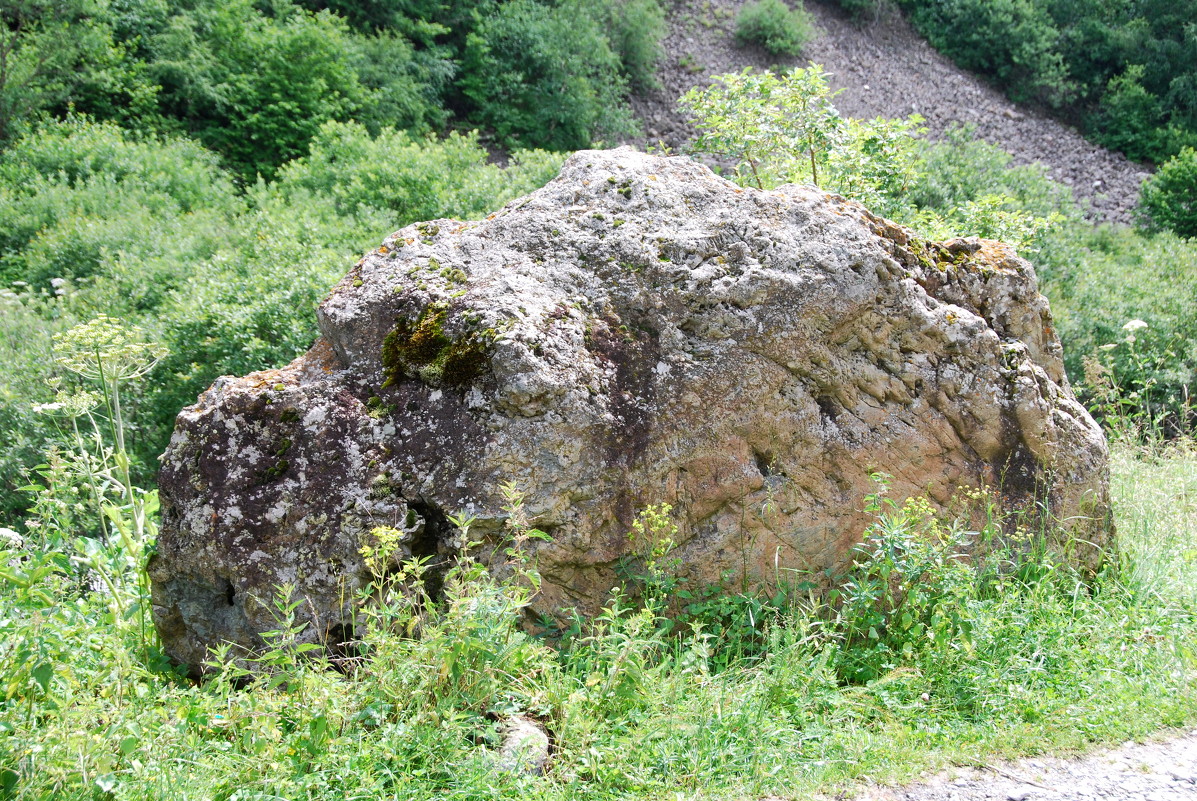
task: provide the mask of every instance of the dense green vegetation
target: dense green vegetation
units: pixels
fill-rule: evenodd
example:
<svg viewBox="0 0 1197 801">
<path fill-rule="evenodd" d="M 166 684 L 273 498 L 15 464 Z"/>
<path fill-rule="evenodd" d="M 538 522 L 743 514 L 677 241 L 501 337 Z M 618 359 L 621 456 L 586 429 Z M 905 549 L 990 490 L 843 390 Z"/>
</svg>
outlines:
<svg viewBox="0 0 1197 801">
<path fill-rule="evenodd" d="M 1147 227 L 1156 230 L 1171 230 L 1184 237 L 1191 238 L 1197 237 L 1197 150 L 1187 146 L 1176 156 L 1161 166 L 1158 172 L 1146 181 L 1142 189 L 1141 210 Z"/>
<path fill-rule="evenodd" d="M 448 122 L 487 126 L 505 145 L 575 149 L 631 128 L 625 102 L 628 84 L 651 85 L 664 16 L 657 0 L 432 2 L 428 0 L 383 0 L 371 4 L 236 0 L 150 0 L 16 0 L 0 10 L 0 144 L 17 137 L 47 114 L 60 117 L 70 110 L 145 133 L 189 135 L 221 157 L 225 166 L 251 184 L 258 174 L 269 179 L 286 162 L 306 153 L 308 143 L 325 122 L 356 120 L 375 133 L 385 126 L 420 134 L 442 129 Z"/>
<path fill-rule="evenodd" d="M 897 5 L 908 11 L 916 28 L 936 47 L 964 67 L 998 83 L 1016 100 L 1038 102 L 1080 122 L 1095 141 L 1137 160 L 1162 162 L 1197 142 L 1197 5 L 1166 0 L 896 0 Z M 838 0 L 853 12 L 865 12 L 889 0 Z"/>
<path fill-rule="evenodd" d="M 967 529 L 952 515 L 935 515 L 925 499 L 887 499 L 883 478 L 865 505 L 876 516 L 853 565 L 824 597 L 809 591 L 801 574 L 759 596 L 724 588 L 690 588 L 671 575 L 669 551 L 675 531 L 666 506 L 646 509 L 635 528 L 647 554 L 597 618 L 575 620 L 554 644 L 531 636 L 519 624 L 538 583 L 529 544 L 546 536 L 529 527 L 516 494 L 510 496 L 509 579 L 496 581 L 466 551 L 455 561 L 435 599 L 423 588 L 424 563 L 390 564 L 400 532 L 375 528 L 362 550 L 376 577 L 359 597 L 359 640 L 347 655 L 299 643 L 288 587 L 273 600 L 278 622 L 263 653 L 252 656 L 217 647 L 206 664 L 207 681 L 193 685 L 161 663 L 145 620 L 144 554 L 153 537 L 153 497 L 123 482 L 119 454 L 96 449 L 88 409 L 113 412 L 95 393 L 62 397 L 82 432 L 75 458 L 112 496 L 104 507 L 109 539 L 69 540 L 97 505 L 72 493 L 80 472 L 62 464 L 45 469 L 26 537 L 0 528 L 0 551 L 0 796 L 7 799 L 530 798 L 757 797 L 766 794 L 798 798 L 861 778 L 902 779 L 923 769 L 1042 748 L 1070 750 L 1192 723 L 1197 697 L 1193 676 L 1197 602 L 1191 555 L 1197 546 L 1197 457 L 1189 444 L 1143 450 L 1123 439 L 1114 451 L 1119 543 L 1097 577 L 1078 574 L 1040 548 L 1042 531 L 997 517 L 984 490 L 960 495 L 961 520 L 990 512 L 981 531 Z M 53 353 L 76 373 L 107 376 L 110 392 L 149 367 L 158 353 L 106 319 L 57 338 Z M 549 771 L 540 777 L 496 768 L 503 720 L 515 714 L 535 716 L 554 736 Z M 961 548 L 979 545 L 986 557 L 960 559 Z"/>
<path fill-rule="evenodd" d="M 1144 194 L 1146 230 L 1089 225 L 1065 189 L 960 130 L 938 144 L 917 139 L 918 120 L 842 120 L 819 70 L 723 77 L 723 93 L 692 94 L 687 106 L 706 121 L 698 147 L 733 159 L 746 185 L 815 181 L 934 236 L 981 235 L 1011 240 L 1038 265 L 1076 386 L 1114 435 L 1117 542 L 1099 575 L 1080 575 L 1041 548 L 1044 532 L 995 519 L 979 533 L 913 499 L 861 498 L 876 518 L 854 566 L 820 595 L 800 576 L 754 596 L 723 587 L 689 587 L 669 575 L 670 510 L 646 509 L 638 532 L 650 545 L 597 620 L 576 620 L 552 641 L 530 637 L 519 625 L 536 583 L 527 545 L 538 537 L 511 497 L 512 580 L 497 582 L 464 553 L 435 600 L 421 591 L 419 563 L 386 573 L 360 601 L 362 643 L 348 658 L 296 646 L 288 588 L 279 588 L 277 630 L 263 655 L 212 654 L 209 681 L 192 685 L 162 660 L 147 622 L 145 561 L 157 533 L 153 470 L 177 412 L 217 376 L 284 364 L 315 337 L 313 306 L 361 253 L 403 223 L 442 217 L 477 217 L 549 180 L 568 150 L 629 128 L 625 93 L 653 85 L 665 10 L 656 0 L 491 1 L 12 0 L 0 9 L 0 430 L 0 681 L 0 799 L 535 798 L 796 795 L 860 778 L 902 778 L 930 766 L 1048 748 L 1070 750 L 1195 720 L 1197 472 L 1189 397 L 1197 366 L 1197 246 L 1191 240 L 1193 161 L 1183 88 L 1194 62 L 1152 18 L 1114 36 L 1092 9 L 1130 15 L 1130 3 L 939 3 L 937 13 L 973 11 L 1012 51 L 1002 58 L 1031 72 L 994 73 L 1033 88 L 1036 99 L 1088 115 L 1095 130 L 1148 132 L 1132 146 L 1153 157 L 1179 153 Z M 554 733 L 554 757 L 543 778 L 493 770 L 501 720 L 516 713 L 537 717 Z M 1074 41 L 1113 42 L 1079 80 L 1069 59 L 1042 56 L 1056 13 L 1075 15 Z M 1117 60 L 1149 40 L 1158 44 L 1175 90 Z M 383 562 L 395 532 L 379 528 L 365 548 Z M 988 556 L 971 562 L 956 555 L 980 539 Z M 990 509 L 987 496 L 961 495 L 964 507 Z M 489 163 L 494 145 L 508 147 L 507 167 Z M 1130 108 L 1147 109 L 1149 125 L 1135 130 Z"/>
</svg>

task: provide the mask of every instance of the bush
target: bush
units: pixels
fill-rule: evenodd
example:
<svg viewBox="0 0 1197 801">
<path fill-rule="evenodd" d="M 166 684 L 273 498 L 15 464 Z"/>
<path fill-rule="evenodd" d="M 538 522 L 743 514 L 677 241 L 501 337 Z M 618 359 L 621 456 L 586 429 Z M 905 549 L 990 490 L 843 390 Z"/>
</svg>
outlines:
<svg viewBox="0 0 1197 801">
<path fill-rule="evenodd" d="M 884 2 L 884 0 L 838 0 L 841 7 L 857 18 L 861 17 L 868 13 L 877 13 L 880 7 L 880 2 Z"/>
<path fill-rule="evenodd" d="M 972 126 L 947 130 L 942 141 L 932 142 L 922 140 L 918 143 L 919 163 L 916 175 L 909 188 L 909 199 L 916 207 L 945 213 L 988 195 L 1001 195 L 1011 200 L 1018 209 L 1044 218 L 1055 212 L 1065 212 L 1078 217 L 1071 192 L 1067 187 L 1050 179 L 1045 168 L 1040 164 L 1012 166 L 1012 156 L 996 146 L 977 138 Z"/>
<path fill-rule="evenodd" d="M 385 129 L 372 139 L 360 124 L 327 122 L 312 142 L 310 154 L 283 167 L 275 188 L 287 198 L 294 199 L 298 190 L 331 199 L 340 215 L 357 215 L 364 209 L 383 211 L 391 227 L 415 221 L 442 217 L 477 218 L 513 198 L 536 189 L 555 176 L 564 157 L 542 151 L 524 151 L 513 154 L 511 167 L 505 169 L 487 163 L 488 155 L 479 143 L 477 133 L 451 134 L 446 139 L 416 138 L 405 132 Z"/>
<path fill-rule="evenodd" d="M 814 38 L 815 32 L 812 18 L 801 5 L 795 9 L 791 9 L 781 0 L 757 0 L 742 7 L 736 21 L 736 40 L 740 45 L 757 44 L 774 56 L 798 56 L 807 42 Z"/>
<path fill-rule="evenodd" d="M 573 2 L 550 8 L 530 0 L 516 0 L 502 5 L 478 23 L 477 31 L 468 36 L 460 88 L 475 105 L 477 122 L 494 130 L 497 139 L 508 148 L 541 147 L 556 150 L 573 150 L 590 146 L 595 140 L 630 133 L 634 127 L 625 102 L 626 82 L 619 72 L 619 60 L 584 4 Z"/>
<path fill-rule="evenodd" d="M 258 173 L 269 178 L 281 164 L 305 152 L 308 141 L 324 120 L 345 119 L 361 106 L 367 94 L 352 66 L 353 48 L 346 23 L 327 12 L 313 14 L 283 3 L 276 4 L 277 18 L 261 14 L 251 0 L 215 3 L 209 0 L 171 18 L 166 28 L 151 40 L 153 73 L 162 85 L 161 104 L 165 111 L 182 121 L 201 142 L 225 156 L 229 164 L 251 182 Z"/>
<path fill-rule="evenodd" d="M 965 147 L 966 131 L 953 134 L 956 143 L 943 149 L 924 145 L 922 164 L 915 138 L 921 118 L 862 121 L 842 118 L 831 102 L 831 94 L 821 67 L 816 65 L 777 76 L 768 71 L 717 76 L 718 85 L 687 93 L 679 103 L 694 113 L 700 134 L 693 149 L 737 160 L 736 180 L 762 188 L 803 180 L 861 202 L 876 212 L 909 225 L 931 238 L 971 235 L 1001 239 L 1025 251 L 1052 221 L 1055 205 L 1069 198 L 1032 168 L 1006 171 L 1010 156 L 983 144 Z M 943 176 L 926 158 L 944 163 Z M 1013 197 L 994 194 L 1009 185 Z M 1038 206 L 1032 211 L 1029 204 L 1032 194 Z M 959 149 L 971 158 L 957 159 Z"/>
<path fill-rule="evenodd" d="M 10 0 L 0 5 L 0 117 L 0 144 L 8 140 L 41 112 L 63 113 L 73 104 L 101 117 L 120 120 L 131 125 L 155 125 L 157 88 L 149 78 L 144 65 L 120 40 L 113 23 L 116 17 L 106 3 L 94 3 L 87 0 Z"/>
<path fill-rule="evenodd" d="M 1141 65 L 1130 65 L 1122 74 L 1110 79 L 1096 111 L 1089 117 L 1089 128 L 1099 142 L 1110 149 L 1117 150 L 1132 159 L 1148 159 L 1163 150 L 1164 116 L 1161 101 L 1141 85 L 1146 69 Z"/>
<path fill-rule="evenodd" d="M 367 96 L 355 115 L 374 135 L 386 126 L 423 133 L 444 128 L 449 113 L 442 106 L 443 95 L 448 91 L 455 69 L 454 64 L 427 51 L 416 52 L 407 40 L 389 31 L 383 31 L 371 36 L 354 36 L 350 38 L 350 62 Z"/>
<path fill-rule="evenodd" d="M 666 31 L 665 14 L 659 0 L 605 0 L 596 11 L 599 21 L 607 31 L 613 49 L 619 55 L 623 72 L 632 88 L 642 92 L 659 86 L 655 73 L 663 51 L 660 42 Z"/>
<path fill-rule="evenodd" d="M 1093 139 L 1134 159 L 1166 160 L 1185 146 L 1197 146 L 1197 74 L 1188 33 L 1197 22 L 1197 5 L 1159 0 L 1131 3 L 1082 3 L 1071 0 L 898 0 L 920 32 L 937 48 L 962 66 L 997 82 L 1014 100 L 1042 102 L 1065 110 L 1070 121 L 1081 119 Z M 845 7 L 863 4 L 864 0 L 840 0 Z"/>
<path fill-rule="evenodd" d="M 935 47 L 964 67 L 999 83 L 1018 101 L 1039 100 L 1058 106 L 1073 97 L 1075 88 L 1069 78 L 1067 66 L 1055 46 L 1060 35 L 1054 21 L 1041 2 L 1034 0 L 948 0 L 942 3 L 908 0 L 905 5 L 914 7 L 912 21 Z"/>
<path fill-rule="evenodd" d="M 225 229 L 243 204 L 234 196 L 233 184 L 211 153 L 189 141 L 147 139 L 141 142 L 112 123 L 94 123 L 74 116 L 21 139 L 0 155 L 0 194 L 6 201 L 0 205 L 0 281 L 25 281 L 40 289 L 49 289 L 51 280 L 88 278 L 100 274 L 119 275 L 124 287 L 123 310 L 132 304 L 153 305 L 145 296 L 156 296 L 180 281 L 191 263 L 212 254 L 225 237 Z M 152 254 L 166 257 L 151 265 L 143 259 Z"/>
<path fill-rule="evenodd" d="M 1160 167 L 1159 171 L 1145 182 L 1141 194 L 1140 206 L 1147 226 L 1153 230 L 1169 229 L 1181 237 L 1192 238 L 1197 237 L 1197 150 L 1187 146 L 1177 155 Z"/>
</svg>

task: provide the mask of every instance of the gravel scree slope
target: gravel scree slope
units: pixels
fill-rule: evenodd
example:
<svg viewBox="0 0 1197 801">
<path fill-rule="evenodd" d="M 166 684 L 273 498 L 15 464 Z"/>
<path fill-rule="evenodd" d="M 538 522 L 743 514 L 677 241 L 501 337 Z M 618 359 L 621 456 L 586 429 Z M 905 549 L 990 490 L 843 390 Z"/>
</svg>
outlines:
<svg viewBox="0 0 1197 801">
<path fill-rule="evenodd" d="M 1098 222 L 1130 223 L 1141 183 L 1149 174 L 1149 168 L 1085 140 L 1076 130 L 1037 111 L 1016 105 L 978 77 L 959 68 L 931 48 L 896 11 L 888 10 L 854 21 L 832 2 L 806 2 L 820 32 L 797 59 L 775 58 L 757 47 L 739 48 L 734 42 L 734 18 L 742 3 L 737 0 L 687 0 L 674 4 L 658 76 L 661 88 L 633 98 L 633 106 L 647 134 L 637 145 L 663 144 L 679 150 L 694 132 L 676 108 L 676 99 L 691 87 L 708 85 L 713 75 L 739 71 L 747 66 L 785 70 L 812 62 L 824 65 L 833 88 L 843 90 L 834 100 L 843 115 L 859 118 L 900 117 L 917 112 L 925 118 L 929 136 L 936 138 L 953 125 L 976 125 L 976 135 L 1012 153 L 1016 164 L 1043 163 L 1052 178 L 1071 187 L 1077 199 L 1089 203 L 1089 217 Z"/>
</svg>

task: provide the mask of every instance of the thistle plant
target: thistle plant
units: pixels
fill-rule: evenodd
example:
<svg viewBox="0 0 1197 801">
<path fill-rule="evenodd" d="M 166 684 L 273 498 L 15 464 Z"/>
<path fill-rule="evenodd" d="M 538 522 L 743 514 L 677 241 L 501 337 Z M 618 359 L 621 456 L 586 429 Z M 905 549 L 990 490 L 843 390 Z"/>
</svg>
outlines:
<svg viewBox="0 0 1197 801">
<path fill-rule="evenodd" d="M 1188 431 L 1191 419 L 1191 408 L 1186 387 L 1180 397 L 1166 397 L 1165 387 L 1171 383 L 1169 373 L 1180 361 L 1182 342 L 1179 335 L 1164 338 L 1154 334 L 1149 324 L 1141 319 L 1131 319 L 1122 326 L 1123 338 L 1103 345 L 1094 354 L 1084 357 L 1084 383 L 1091 400 L 1091 410 L 1102 418 L 1113 437 L 1136 440 L 1159 440 Z M 1139 340 L 1155 339 L 1146 348 Z"/>
</svg>

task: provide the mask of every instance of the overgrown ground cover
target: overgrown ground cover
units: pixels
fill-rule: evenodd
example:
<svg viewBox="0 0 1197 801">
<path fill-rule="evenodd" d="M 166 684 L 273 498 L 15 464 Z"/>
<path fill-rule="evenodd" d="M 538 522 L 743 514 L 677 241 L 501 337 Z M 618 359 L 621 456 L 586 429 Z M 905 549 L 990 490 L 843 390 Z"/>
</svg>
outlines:
<svg viewBox="0 0 1197 801">
<path fill-rule="evenodd" d="M 296 646 L 289 612 L 303 599 L 276 598 L 279 624 L 268 651 L 248 662 L 227 651 L 214 652 L 202 685 L 182 679 L 160 660 L 141 618 L 145 602 L 139 533 L 130 523 L 153 499 L 139 494 L 113 514 L 110 543 L 77 550 L 49 522 L 2 552 L 0 798 L 252 799 L 297 798 L 744 798 L 770 793 L 797 798 L 862 778 L 901 779 L 928 767 L 1045 750 L 1069 752 L 1197 720 L 1197 449 L 1188 439 L 1145 447 L 1121 439 L 1113 448 L 1117 542 L 1098 576 L 1081 576 L 1037 551 L 1035 533 L 965 532 L 915 500 L 868 497 L 877 518 L 853 571 L 836 579 L 832 597 L 804 591 L 799 576 L 774 596 L 689 594 L 669 578 L 667 547 L 638 568 L 598 619 L 578 622 L 561 640 L 541 640 L 520 630 L 520 611 L 535 591 L 534 538 L 512 501 L 512 580 L 497 583 L 465 555 L 453 570 L 439 602 L 393 583 L 420 579 L 416 563 L 400 577 L 380 577 L 360 612 L 361 641 L 347 659 Z M 553 734 L 553 755 L 542 777 L 499 771 L 493 763 L 500 721 L 513 714 L 533 715 Z M 669 541 L 668 510 L 654 509 L 642 518 L 656 543 Z M 960 545 L 988 537 L 990 556 L 976 561 L 958 557 Z M 367 545 L 385 555 L 387 532 L 381 529 Z"/>
</svg>

